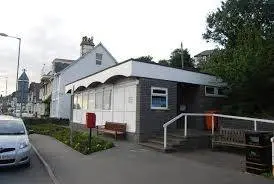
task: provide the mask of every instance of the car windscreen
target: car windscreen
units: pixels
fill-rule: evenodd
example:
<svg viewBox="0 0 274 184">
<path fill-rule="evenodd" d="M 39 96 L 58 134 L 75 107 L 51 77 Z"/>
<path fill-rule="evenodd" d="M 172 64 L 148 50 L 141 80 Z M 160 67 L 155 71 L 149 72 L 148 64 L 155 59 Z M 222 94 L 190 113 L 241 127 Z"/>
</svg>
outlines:
<svg viewBox="0 0 274 184">
<path fill-rule="evenodd" d="M 21 135 L 25 134 L 25 130 L 23 124 L 21 122 L 9 120 L 4 120 L 6 121 L 0 121 L 0 135 Z"/>
</svg>

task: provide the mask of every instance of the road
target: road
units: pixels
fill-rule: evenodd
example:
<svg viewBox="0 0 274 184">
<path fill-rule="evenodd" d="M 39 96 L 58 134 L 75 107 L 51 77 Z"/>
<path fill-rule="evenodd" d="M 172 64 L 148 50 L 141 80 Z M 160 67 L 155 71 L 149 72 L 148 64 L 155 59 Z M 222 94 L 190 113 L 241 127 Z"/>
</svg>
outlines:
<svg viewBox="0 0 274 184">
<path fill-rule="evenodd" d="M 28 168 L 23 167 L 15 168 L 1 168 L 0 171 L 0 183 L 3 184 L 52 184 L 48 174 L 44 168 L 44 167 L 32 149 L 31 154 L 31 166 Z"/>
</svg>

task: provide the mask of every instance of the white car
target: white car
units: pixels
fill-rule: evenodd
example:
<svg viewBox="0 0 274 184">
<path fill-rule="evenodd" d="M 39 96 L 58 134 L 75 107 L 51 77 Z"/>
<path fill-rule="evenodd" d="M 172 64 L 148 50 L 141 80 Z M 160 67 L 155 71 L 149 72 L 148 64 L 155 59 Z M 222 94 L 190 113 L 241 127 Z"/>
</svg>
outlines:
<svg viewBox="0 0 274 184">
<path fill-rule="evenodd" d="M 29 142 L 28 133 L 22 119 L 9 116 L 6 116 L 0 115 L 0 167 L 7 166 L 13 166 L 24 165 L 29 166 L 30 164 L 30 152 L 31 146 Z"/>
</svg>

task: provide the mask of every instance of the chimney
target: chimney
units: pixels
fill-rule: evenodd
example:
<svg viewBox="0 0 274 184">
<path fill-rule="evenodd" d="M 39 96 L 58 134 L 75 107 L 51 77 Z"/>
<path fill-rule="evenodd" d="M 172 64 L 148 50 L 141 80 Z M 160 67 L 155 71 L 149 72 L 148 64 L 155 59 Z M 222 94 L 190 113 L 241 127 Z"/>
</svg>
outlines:
<svg viewBox="0 0 274 184">
<path fill-rule="evenodd" d="M 86 36 L 82 37 L 82 41 L 80 45 L 81 47 L 80 56 L 82 56 L 90 52 L 94 47 L 95 46 L 93 42 L 93 37 L 87 38 L 89 37 Z"/>
</svg>

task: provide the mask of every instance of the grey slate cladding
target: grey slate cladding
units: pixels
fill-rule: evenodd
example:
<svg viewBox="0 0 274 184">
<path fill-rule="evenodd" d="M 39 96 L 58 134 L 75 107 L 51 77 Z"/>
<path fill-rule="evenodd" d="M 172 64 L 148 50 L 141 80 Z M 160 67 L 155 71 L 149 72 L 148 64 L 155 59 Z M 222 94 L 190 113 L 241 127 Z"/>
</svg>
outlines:
<svg viewBox="0 0 274 184">
<path fill-rule="evenodd" d="M 171 119 L 176 116 L 177 112 L 177 83 L 168 81 L 151 79 L 144 78 L 140 78 L 139 83 L 137 87 L 137 93 L 136 126 L 137 135 L 139 135 L 139 142 L 143 141 L 155 133 L 163 132 L 163 124 Z M 155 87 L 168 88 L 168 110 L 157 110 L 151 109 L 151 87 Z"/>
</svg>

